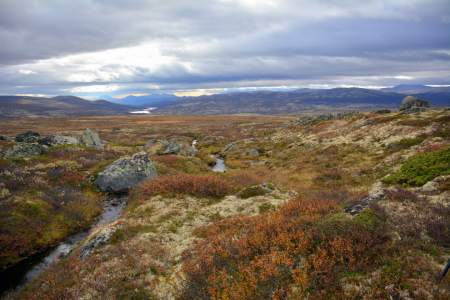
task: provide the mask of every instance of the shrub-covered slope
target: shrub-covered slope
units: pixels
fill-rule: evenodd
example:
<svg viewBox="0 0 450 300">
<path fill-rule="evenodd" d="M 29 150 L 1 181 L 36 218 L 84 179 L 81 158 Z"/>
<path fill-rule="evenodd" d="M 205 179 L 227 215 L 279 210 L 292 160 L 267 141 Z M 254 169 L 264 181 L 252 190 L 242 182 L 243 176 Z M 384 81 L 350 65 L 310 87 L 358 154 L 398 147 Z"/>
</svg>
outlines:
<svg viewBox="0 0 450 300">
<path fill-rule="evenodd" d="M 109 162 L 98 159 L 118 158 L 144 149 L 150 139 L 173 140 L 189 145 L 196 139 L 197 156 L 165 155 L 152 157 L 160 177 L 149 181 L 132 191 L 122 217 L 91 234 L 90 239 L 106 228 L 115 228 L 109 241 L 81 261 L 75 252 L 46 272 L 17 294 L 6 296 L 12 299 L 325 299 L 449 299 L 450 279 L 446 277 L 437 283 L 437 278 L 444 268 L 450 253 L 450 182 L 448 160 L 450 149 L 450 115 L 448 111 L 432 110 L 424 113 L 408 115 L 393 113 L 382 115 L 371 113 L 349 114 L 340 119 L 306 122 L 292 118 L 249 116 L 173 118 L 141 117 L 130 120 L 123 118 L 106 122 L 97 130 L 101 137 L 109 141 L 108 150 L 95 150 L 90 156 L 78 148 L 76 155 L 63 152 L 23 161 L 3 160 L 3 176 L 12 168 L 25 168 L 42 172 L 32 179 L 40 178 L 55 186 L 64 183 L 63 176 L 52 179 L 50 170 L 36 167 L 42 159 L 71 161 L 81 164 L 73 172 L 87 175 L 79 180 L 89 187 L 95 174 Z M 25 196 L 44 206 L 42 195 L 8 190 L 0 205 L 19 205 Z M 345 214 L 345 209 L 368 195 L 381 190 L 383 195 L 356 215 Z M 209 154 L 221 155 L 225 160 L 227 171 L 223 173 L 211 172 L 213 161 Z M 92 163 L 84 166 L 84 159 L 90 159 Z M 8 148 L 8 142 L 2 142 L 2 149 Z"/>
</svg>

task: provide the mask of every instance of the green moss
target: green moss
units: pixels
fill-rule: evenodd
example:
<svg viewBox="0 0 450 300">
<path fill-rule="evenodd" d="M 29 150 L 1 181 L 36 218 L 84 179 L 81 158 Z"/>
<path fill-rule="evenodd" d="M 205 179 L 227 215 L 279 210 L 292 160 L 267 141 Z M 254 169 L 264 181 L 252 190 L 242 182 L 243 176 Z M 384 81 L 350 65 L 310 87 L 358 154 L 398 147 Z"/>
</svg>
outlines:
<svg viewBox="0 0 450 300">
<path fill-rule="evenodd" d="M 422 153 L 406 161 L 399 171 L 388 177 L 381 180 L 383 183 L 390 184 L 396 184 L 405 187 L 415 187 L 420 186 L 440 175 L 450 175 L 450 146 L 432 152 Z"/>
<path fill-rule="evenodd" d="M 244 199 L 246 199 L 252 197 L 265 195 L 267 192 L 268 191 L 259 186 L 252 186 L 254 187 L 250 187 L 246 188 L 238 193 L 238 196 Z"/>
</svg>

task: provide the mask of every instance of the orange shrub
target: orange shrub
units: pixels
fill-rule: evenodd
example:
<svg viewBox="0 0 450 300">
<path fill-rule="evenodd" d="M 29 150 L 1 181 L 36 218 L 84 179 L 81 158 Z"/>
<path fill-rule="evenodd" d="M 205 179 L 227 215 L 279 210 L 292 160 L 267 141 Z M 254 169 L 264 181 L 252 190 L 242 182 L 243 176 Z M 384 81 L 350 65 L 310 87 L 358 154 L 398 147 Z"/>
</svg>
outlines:
<svg viewBox="0 0 450 300">
<path fill-rule="evenodd" d="M 164 176 L 148 181 L 141 186 L 142 188 L 143 195 L 149 197 L 159 194 L 177 195 L 178 194 L 187 194 L 199 197 L 212 198 L 223 197 L 233 192 L 234 188 L 231 182 L 220 177 L 212 175 L 182 174 L 170 175 Z"/>
</svg>

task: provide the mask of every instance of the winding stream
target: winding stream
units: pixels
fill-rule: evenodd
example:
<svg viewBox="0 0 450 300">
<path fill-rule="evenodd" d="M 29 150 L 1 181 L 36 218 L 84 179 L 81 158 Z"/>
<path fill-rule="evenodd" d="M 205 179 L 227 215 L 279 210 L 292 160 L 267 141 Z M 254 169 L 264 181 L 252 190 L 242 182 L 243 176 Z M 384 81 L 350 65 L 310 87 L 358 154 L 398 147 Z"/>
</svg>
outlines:
<svg viewBox="0 0 450 300">
<path fill-rule="evenodd" d="M 90 230 L 78 233 L 72 236 L 57 246 L 47 249 L 46 251 L 35 254 L 0 273 L 0 297 L 7 291 L 12 290 L 16 290 L 25 286 L 30 281 L 35 278 L 41 273 L 50 267 L 53 262 L 59 261 L 61 257 L 68 254 L 89 234 L 97 227 L 101 225 L 118 219 L 122 211 L 126 204 L 127 194 L 114 194 L 109 196 L 103 206 L 104 211 Z"/>
</svg>

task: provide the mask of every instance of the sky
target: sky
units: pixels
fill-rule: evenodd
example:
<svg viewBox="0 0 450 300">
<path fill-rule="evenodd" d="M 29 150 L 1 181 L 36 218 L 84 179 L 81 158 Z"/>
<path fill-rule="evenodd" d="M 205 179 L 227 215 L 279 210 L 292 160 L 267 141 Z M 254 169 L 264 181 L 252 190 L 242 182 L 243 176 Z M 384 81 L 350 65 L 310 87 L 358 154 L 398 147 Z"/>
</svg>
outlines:
<svg viewBox="0 0 450 300">
<path fill-rule="evenodd" d="M 351 87 L 379 88 L 405 84 L 450 85 L 450 0 L 0 0 L 0 95 L 74 95 L 94 100 L 104 94 L 119 98 L 129 95 L 138 95 L 170 93 L 180 96 L 191 96 L 242 90 Z"/>
</svg>

